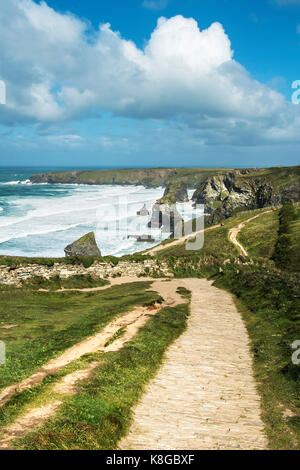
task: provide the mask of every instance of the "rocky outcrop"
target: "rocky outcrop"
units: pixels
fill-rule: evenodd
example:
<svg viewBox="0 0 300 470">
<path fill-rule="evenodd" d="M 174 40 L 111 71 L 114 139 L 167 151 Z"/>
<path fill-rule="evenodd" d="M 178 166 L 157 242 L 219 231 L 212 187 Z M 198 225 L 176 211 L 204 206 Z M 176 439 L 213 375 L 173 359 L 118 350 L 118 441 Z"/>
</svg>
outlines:
<svg viewBox="0 0 300 470">
<path fill-rule="evenodd" d="M 146 205 L 147 204 L 144 204 L 141 210 L 137 212 L 137 215 L 140 216 L 149 216 L 150 214 L 150 213 L 147 208 Z"/>
<path fill-rule="evenodd" d="M 236 211 L 258 209 L 271 206 L 277 206 L 289 201 L 296 202 L 300 200 L 300 182 L 299 177 L 297 183 L 297 173 L 292 175 L 292 178 L 286 178 L 278 172 L 279 176 L 275 179 L 276 173 L 263 174 L 261 170 L 242 170 L 215 176 L 208 179 L 200 185 L 194 194 L 193 198 L 194 204 L 204 204 L 206 214 L 210 214 L 210 222 L 214 223 L 233 215 Z"/>
<path fill-rule="evenodd" d="M 145 234 L 141 235 L 130 235 L 127 237 L 128 239 L 132 238 L 136 240 L 137 242 L 141 242 L 154 243 L 155 241 L 155 239 L 149 234 Z"/>
<path fill-rule="evenodd" d="M 163 233 L 169 233 L 174 234 L 175 228 L 178 224 L 182 222 L 182 218 L 177 210 L 176 205 L 160 204 L 155 204 L 153 207 L 151 219 L 148 224 L 148 228 L 161 229 Z"/>
<path fill-rule="evenodd" d="M 94 232 L 90 232 L 68 246 L 64 249 L 66 256 L 101 256 L 101 253 L 97 245 Z"/>
<path fill-rule="evenodd" d="M 187 190 L 187 186 L 186 184 L 182 182 L 178 182 L 178 183 L 169 184 L 166 188 L 163 196 L 159 201 L 158 199 L 157 203 L 162 204 L 176 204 L 176 202 L 184 203 L 189 201 Z"/>
<path fill-rule="evenodd" d="M 87 269 L 82 264 L 72 265 L 60 263 L 56 263 L 52 266 L 41 265 L 37 264 L 23 264 L 16 266 L 11 270 L 9 266 L 0 265 L 0 284 L 15 286 L 20 287 L 24 281 L 27 281 L 35 277 L 41 277 L 45 279 L 50 279 L 57 276 L 62 279 L 66 279 L 73 276 L 84 275 L 89 275 L 95 278 L 105 279 L 115 277 L 125 277 L 148 276 L 153 272 L 160 272 L 163 276 L 170 277 L 170 271 L 166 262 L 153 259 L 147 259 L 141 262 L 127 261 L 120 260 L 117 264 L 103 261 L 96 261 Z"/>
</svg>

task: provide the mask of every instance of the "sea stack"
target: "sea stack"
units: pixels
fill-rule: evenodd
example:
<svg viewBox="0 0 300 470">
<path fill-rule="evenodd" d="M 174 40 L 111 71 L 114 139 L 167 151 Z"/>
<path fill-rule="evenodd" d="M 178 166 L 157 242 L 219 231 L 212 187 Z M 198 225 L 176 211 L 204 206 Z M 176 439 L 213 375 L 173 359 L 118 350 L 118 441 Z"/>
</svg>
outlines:
<svg viewBox="0 0 300 470">
<path fill-rule="evenodd" d="M 90 232 L 66 247 L 64 250 L 67 257 L 70 256 L 101 256 L 101 253 L 97 245 L 94 232 Z"/>
<path fill-rule="evenodd" d="M 140 216 L 149 216 L 150 214 L 150 213 L 147 208 L 146 205 L 147 204 L 144 204 L 141 210 L 137 212 L 137 215 Z"/>
<path fill-rule="evenodd" d="M 151 220 L 148 224 L 149 228 L 157 229 L 161 229 L 163 233 L 170 233 L 174 236 L 175 227 L 183 220 L 180 214 L 177 210 L 176 205 L 160 204 L 155 204 L 153 207 Z"/>
</svg>

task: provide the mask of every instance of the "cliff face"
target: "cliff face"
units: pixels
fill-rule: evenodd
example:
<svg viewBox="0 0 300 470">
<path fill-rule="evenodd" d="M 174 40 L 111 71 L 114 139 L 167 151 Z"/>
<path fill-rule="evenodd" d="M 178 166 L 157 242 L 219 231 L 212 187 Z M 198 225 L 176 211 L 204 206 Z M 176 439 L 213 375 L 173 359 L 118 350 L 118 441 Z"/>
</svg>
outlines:
<svg viewBox="0 0 300 470">
<path fill-rule="evenodd" d="M 237 209 L 257 209 L 272 206 L 277 206 L 289 201 L 296 202 L 300 200 L 300 180 L 299 167 L 289 169 L 285 168 L 280 169 L 260 170 L 238 170 L 209 178 L 199 186 L 194 194 L 193 198 L 194 204 L 204 204 L 206 213 L 211 214 L 211 218 L 213 222 L 232 216 Z"/>
<path fill-rule="evenodd" d="M 187 190 L 187 186 L 186 184 L 182 182 L 178 182 L 178 183 L 169 184 L 166 188 L 163 196 L 159 201 L 158 199 L 157 203 L 162 204 L 176 204 L 176 202 L 184 203 L 189 201 Z"/>
</svg>

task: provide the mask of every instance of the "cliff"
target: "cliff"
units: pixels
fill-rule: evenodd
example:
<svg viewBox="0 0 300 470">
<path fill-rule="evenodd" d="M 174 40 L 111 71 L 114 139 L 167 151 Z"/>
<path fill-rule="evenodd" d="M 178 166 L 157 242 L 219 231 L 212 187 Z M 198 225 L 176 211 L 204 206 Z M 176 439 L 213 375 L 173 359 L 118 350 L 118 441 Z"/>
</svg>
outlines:
<svg viewBox="0 0 300 470">
<path fill-rule="evenodd" d="M 94 185 L 98 184 L 141 185 L 148 187 L 165 187 L 164 196 L 156 203 L 173 205 L 177 202 L 187 201 L 187 187 L 196 189 L 193 198 L 195 204 L 204 204 L 207 212 L 210 216 L 207 223 L 213 223 L 229 217 L 237 211 L 274 206 L 290 201 L 297 202 L 300 198 L 300 166 L 294 167 L 280 167 L 264 169 L 244 169 L 240 170 L 228 169 L 194 168 L 168 168 L 79 171 L 47 173 L 33 176 L 29 179 L 34 183 L 69 184 L 87 184 Z"/>
<path fill-rule="evenodd" d="M 195 204 L 204 204 L 205 208 L 205 212 L 211 215 L 209 220 L 213 223 L 231 216 L 237 211 L 242 210 L 258 209 L 270 206 L 277 206 L 289 201 L 296 202 L 300 201 L 300 167 L 288 167 L 284 168 L 278 168 L 251 170 L 238 170 L 218 175 L 208 179 L 199 185 L 193 196 L 193 200 Z"/>
<path fill-rule="evenodd" d="M 146 187 L 165 187 L 172 183 L 180 182 L 192 188 L 196 188 L 199 184 L 207 178 L 224 171 L 220 169 L 198 168 L 156 168 L 152 169 L 130 169 L 108 170 L 82 171 L 58 172 L 39 174 L 30 176 L 30 182 L 35 183 L 64 184 L 78 184 L 101 185 L 107 184 L 130 185 L 142 185 Z"/>
<path fill-rule="evenodd" d="M 187 190 L 187 185 L 183 182 L 175 182 L 177 183 L 172 183 L 167 186 L 164 193 L 163 197 L 156 202 L 159 204 L 176 204 L 176 202 L 182 202 L 180 203 L 188 202 L 189 200 Z"/>
</svg>

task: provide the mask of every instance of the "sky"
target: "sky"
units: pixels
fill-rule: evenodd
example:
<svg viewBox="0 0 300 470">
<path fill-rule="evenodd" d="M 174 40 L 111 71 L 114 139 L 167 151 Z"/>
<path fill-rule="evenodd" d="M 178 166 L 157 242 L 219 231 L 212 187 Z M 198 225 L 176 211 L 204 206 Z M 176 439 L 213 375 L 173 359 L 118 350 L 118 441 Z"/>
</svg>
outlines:
<svg viewBox="0 0 300 470">
<path fill-rule="evenodd" d="M 257 167 L 300 164 L 300 0 L 97 0 L 48 0 L 44 2 L 29 0 L 1 0 L 0 13 L 0 166 L 146 167 L 190 166 L 209 167 Z"/>
</svg>

